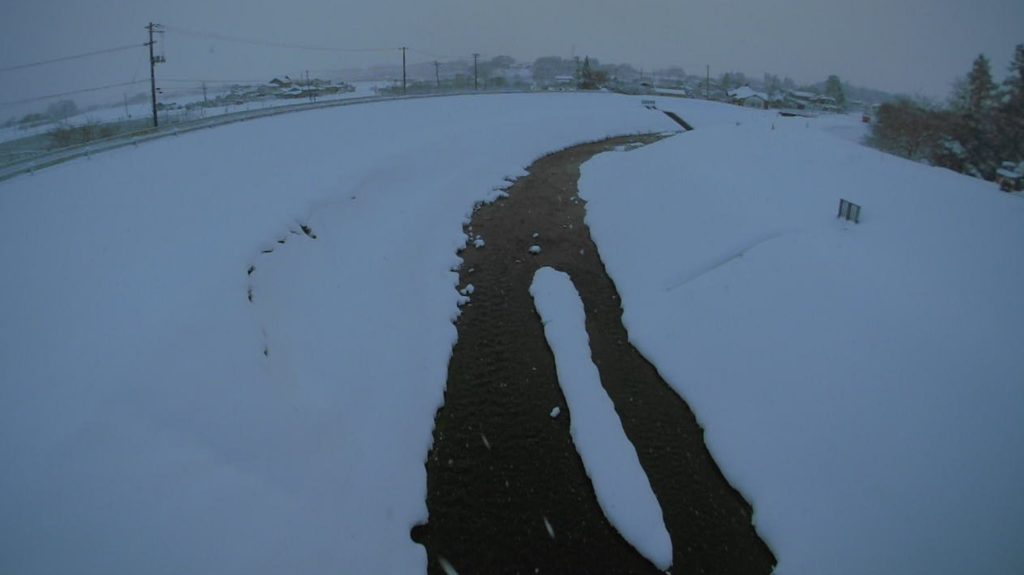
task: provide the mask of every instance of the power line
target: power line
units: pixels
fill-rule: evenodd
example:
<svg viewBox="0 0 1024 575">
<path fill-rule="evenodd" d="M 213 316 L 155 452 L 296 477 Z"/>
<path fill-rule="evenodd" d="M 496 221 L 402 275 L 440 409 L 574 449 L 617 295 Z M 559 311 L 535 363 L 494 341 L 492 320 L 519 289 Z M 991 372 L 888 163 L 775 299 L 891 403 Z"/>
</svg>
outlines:
<svg viewBox="0 0 1024 575">
<path fill-rule="evenodd" d="M 429 52 L 417 48 L 411 47 L 407 47 L 410 51 L 421 54 L 430 58 L 433 60 L 455 60 L 460 58 L 452 56 L 444 55 L 440 55 Z"/>
<path fill-rule="evenodd" d="M 138 77 L 139 70 L 143 63 L 146 58 L 146 54 L 147 53 L 143 52 L 139 54 L 139 58 L 136 63 L 133 73 L 132 77 L 132 81 L 135 81 Z"/>
<path fill-rule="evenodd" d="M 85 58 L 98 55 L 134 49 L 145 46 L 145 44 L 132 44 L 85 53 L 60 57 L 52 59 L 2 68 L 0 68 L 0 72 L 6 72 L 34 67 L 46 65 L 59 62 Z"/>
<path fill-rule="evenodd" d="M 174 83 L 197 84 L 203 83 L 212 84 L 237 84 L 241 85 L 264 84 L 268 84 L 269 82 L 265 80 L 234 80 L 202 79 L 172 78 L 162 78 L 160 82 L 169 83 Z"/>
<path fill-rule="evenodd" d="M 457 67 L 461 64 L 466 66 L 467 62 L 447 62 L 436 60 L 412 60 L 410 57 L 409 68 L 418 67 L 434 67 L 434 62 L 438 62 L 442 68 L 449 69 L 453 67 Z"/>
<path fill-rule="evenodd" d="M 79 94 L 135 85 L 148 82 L 148 80 L 138 80 L 134 81 L 113 84 L 97 87 L 77 90 L 18 100 L 4 102 L 0 102 L 0 107 L 4 107 L 29 103 L 55 98 Z"/>
<path fill-rule="evenodd" d="M 448 60 L 448 63 L 457 62 L 467 62 L 468 58 L 472 57 L 472 53 L 459 55 L 441 54 L 435 53 L 412 47 L 408 47 L 410 51 L 415 52 L 428 57 L 432 60 Z M 487 58 L 492 56 L 488 53 L 477 53 L 479 58 Z"/>
<path fill-rule="evenodd" d="M 266 85 L 272 83 L 265 79 L 225 79 L 203 78 L 161 78 L 161 83 L 194 84 L 200 84 L 202 83 L 224 85 L 234 85 L 234 84 L 246 86 L 257 85 Z M 288 75 L 279 75 L 275 77 L 279 79 L 287 78 L 294 82 L 297 78 L 292 78 Z M 329 72 L 334 72 L 334 70 L 316 70 L 312 69 L 308 71 L 312 73 Z"/>
<path fill-rule="evenodd" d="M 222 41 L 281 48 L 311 51 L 344 52 L 348 53 L 387 52 L 393 52 L 400 49 L 396 47 L 368 48 L 350 48 L 295 44 L 231 36 L 220 34 L 197 31 L 175 26 L 165 26 L 165 30 L 188 36 L 220 40 Z"/>
</svg>

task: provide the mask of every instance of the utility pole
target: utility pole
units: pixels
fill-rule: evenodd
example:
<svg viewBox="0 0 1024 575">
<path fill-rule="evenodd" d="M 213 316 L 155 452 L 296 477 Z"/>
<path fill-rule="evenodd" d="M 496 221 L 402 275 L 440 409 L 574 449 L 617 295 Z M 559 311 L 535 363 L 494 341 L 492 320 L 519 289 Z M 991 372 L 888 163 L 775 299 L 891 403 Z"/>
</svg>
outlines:
<svg viewBox="0 0 1024 575">
<path fill-rule="evenodd" d="M 708 100 L 710 99 L 709 95 L 710 79 L 710 66 L 706 64 L 706 80 L 705 99 Z"/>
<path fill-rule="evenodd" d="M 151 89 L 152 111 L 153 127 L 158 128 L 157 100 L 157 95 L 155 80 L 155 64 L 165 62 L 164 56 L 154 56 L 154 33 L 159 31 L 162 26 L 150 22 L 146 28 L 149 34 L 149 40 L 147 44 L 149 48 L 151 79 Z"/>
<path fill-rule="evenodd" d="M 434 62 L 435 72 L 436 85 L 438 89 L 440 89 L 439 70 L 439 62 L 435 60 Z"/>
<path fill-rule="evenodd" d="M 208 106 L 207 87 L 207 85 L 205 81 L 202 82 L 202 87 L 204 102 L 204 108 Z"/>
<path fill-rule="evenodd" d="M 479 90 L 478 83 L 478 59 L 480 55 L 479 53 L 473 53 L 474 63 L 474 90 Z"/>
<path fill-rule="evenodd" d="M 406 63 L 406 55 L 407 47 L 401 47 L 402 55 L 402 83 L 403 95 L 407 94 L 407 86 Z"/>
</svg>

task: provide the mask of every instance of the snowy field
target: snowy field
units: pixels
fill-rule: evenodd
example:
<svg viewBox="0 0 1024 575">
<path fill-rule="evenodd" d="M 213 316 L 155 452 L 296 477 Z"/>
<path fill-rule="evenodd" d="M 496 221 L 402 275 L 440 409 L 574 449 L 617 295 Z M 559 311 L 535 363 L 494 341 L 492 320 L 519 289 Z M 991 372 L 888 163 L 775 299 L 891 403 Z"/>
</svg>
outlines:
<svg viewBox="0 0 1024 575">
<path fill-rule="evenodd" d="M 91 110 L 68 118 L 62 122 L 52 122 L 26 128 L 15 126 L 0 128 L 0 142 L 9 141 L 49 132 L 60 125 L 76 127 L 91 124 L 117 122 L 151 118 L 152 110 L 151 104 L 148 100 L 144 102 L 126 105 L 118 104 Z M 181 109 L 160 111 L 160 117 L 165 121 L 190 121 L 240 112 L 282 107 L 292 105 L 309 103 L 309 99 L 301 98 L 268 98 L 250 101 L 238 105 L 230 105 L 204 108 L 188 111 Z M 373 97 L 377 95 L 376 89 L 391 84 L 388 82 L 357 82 L 352 84 L 355 91 L 318 97 L 317 102 L 334 101 Z M 204 98 L 201 91 L 192 90 L 179 92 L 167 91 L 160 96 L 160 103 L 167 105 L 176 105 L 182 107 L 192 103 L 202 102 Z M 209 88 L 206 96 L 212 100 L 219 96 L 229 94 L 228 90 L 222 86 Z"/>
<path fill-rule="evenodd" d="M 418 573 L 426 568 L 426 552 L 409 538 L 409 528 L 427 519 L 425 466 L 435 412 L 442 400 L 459 301 L 456 251 L 467 242 L 461 227 L 474 206 L 546 152 L 611 135 L 676 129 L 664 115 L 643 109 L 639 97 L 570 93 L 406 100 L 289 114 L 170 137 L 80 159 L 0 184 L 0 573 Z M 886 156 L 847 141 L 854 128 L 704 102 L 673 99 L 658 104 L 678 112 L 697 129 L 632 152 L 603 155 L 584 165 L 581 187 L 595 239 L 622 295 L 630 338 L 692 405 L 725 476 L 753 502 L 758 528 L 780 560 L 779 573 L 1011 573 L 1024 571 L 1024 462 L 1024 356 L 1018 349 L 1024 314 L 1019 288 L 1024 282 L 1024 203 L 986 183 Z M 840 196 L 864 206 L 859 226 L 834 219 Z"/>
<path fill-rule="evenodd" d="M 466 240 L 461 227 L 477 203 L 541 155 L 572 144 L 624 133 L 672 130 L 675 124 L 631 98 L 605 95 L 549 94 L 424 99 L 328 109 L 268 118 L 168 138 L 75 161 L 0 183 L 0 462 L 0 573 L 417 573 L 426 568 L 426 552 L 409 538 L 410 527 L 427 519 L 425 466 L 435 412 L 441 403 L 458 312 L 457 251 Z"/>
<path fill-rule="evenodd" d="M 998 191 L 991 183 L 905 161 L 855 144 L 858 119 L 838 116 L 813 119 L 751 116 L 739 122 L 711 121 L 693 113 L 695 102 L 658 102 L 692 120 L 696 130 L 626 154 L 605 154 L 584 165 L 580 185 L 592 233 L 622 297 L 629 338 L 689 402 L 705 429 L 709 448 L 730 481 L 753 503 L 757 528 L 778 557 L 778 574 L 1024 573 L 1024 309 L 1024 201 Z M 835 219 L 840 197 L 862 205 L 861 224 Z"/>
</svg>

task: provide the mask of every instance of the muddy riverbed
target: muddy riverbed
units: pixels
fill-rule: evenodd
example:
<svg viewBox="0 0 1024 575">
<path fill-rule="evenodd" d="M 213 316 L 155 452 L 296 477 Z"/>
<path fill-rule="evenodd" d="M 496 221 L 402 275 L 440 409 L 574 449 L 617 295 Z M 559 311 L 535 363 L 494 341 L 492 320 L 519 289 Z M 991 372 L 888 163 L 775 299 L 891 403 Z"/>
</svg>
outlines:
<svg viewBox="0 0 1024 575">
<path fill-rule="evenodd" d="M 427 460 L 429 524 L 413 528 L 412 537 L 427 547 L 430 573 L 444 573 L 448 567 L 464 575 L 478 573 L 658 573 L 657 569 L 632 548 L 604 518 L 569 432 L 570 414 L 557 381 L 554 360 L 528 290 L 536 269 L 547 265 L 570 274 L 585 305 L 593 359 L 662 508 L 674 551 L 673 573 L 757 574 L 771 572 L 776 559 L 752 527 L 750 505 L 726 481 L 703 443 L 703 432 L 686 403 L 662 380 L 654 367 L 632 346 L 622 325 L 619 297 L 584 223 L 585 203 L 576 195 L 580 165 L 599 152 L 628 153 L 630 148 L 656 141 L 660 136 L 630 136 L 573 147 L 542 158 L 508 189 L 508 197 L 478 208 L 466 230 L 472 240 L 462 255 L 461 287 L 472 285 L 470 300 L 457 323 L 459 337 L 450 363 L 445 403 L 437 415 L 433 447 Z M 533 245 L 541 246 L 540 254 L 530 254 Z M 482 248 L 472 244 L 479 236 Z"/>
</svg>

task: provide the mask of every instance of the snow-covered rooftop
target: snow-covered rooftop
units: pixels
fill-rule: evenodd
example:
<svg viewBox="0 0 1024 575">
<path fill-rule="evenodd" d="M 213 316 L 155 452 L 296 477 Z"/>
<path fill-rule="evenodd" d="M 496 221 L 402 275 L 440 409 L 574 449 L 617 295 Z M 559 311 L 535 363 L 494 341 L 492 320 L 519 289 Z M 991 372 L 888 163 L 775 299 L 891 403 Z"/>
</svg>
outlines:
<svg viewBox="0 0 1024 575">
<path fill-rule="evenodd" d="M 759 98 L 766 101 L 769 99 L 768 95 L 754 90 L 748 86 L 744 86 L 739 88 L 728 91 L 729 96 L 737 100 L 746 100 L 752 98 Z"/>
</svg>

